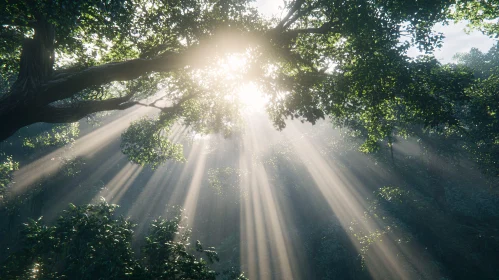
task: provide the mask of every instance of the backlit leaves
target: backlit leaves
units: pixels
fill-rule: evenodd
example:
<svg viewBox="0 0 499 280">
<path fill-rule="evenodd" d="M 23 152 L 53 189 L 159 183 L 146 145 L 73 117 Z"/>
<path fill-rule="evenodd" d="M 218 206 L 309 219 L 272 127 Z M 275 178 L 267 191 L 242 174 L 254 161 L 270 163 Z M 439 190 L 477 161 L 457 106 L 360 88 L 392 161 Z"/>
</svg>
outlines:
<svg viewBox="0 0 499 280">
<path fill-rule="evenodd" d="M 155 167 L 169 159 L 180 161 L 184 160 L 182 145 L 173 143 L 167 138 L 174 120 L 163 121 L 159 119 L 151 119 L 145 118 L 132 123 L 130 126 L 122 135 L 121 151 L 133 162 L 142 165 L 149 164 L 153 167 Z"/>
</svg>

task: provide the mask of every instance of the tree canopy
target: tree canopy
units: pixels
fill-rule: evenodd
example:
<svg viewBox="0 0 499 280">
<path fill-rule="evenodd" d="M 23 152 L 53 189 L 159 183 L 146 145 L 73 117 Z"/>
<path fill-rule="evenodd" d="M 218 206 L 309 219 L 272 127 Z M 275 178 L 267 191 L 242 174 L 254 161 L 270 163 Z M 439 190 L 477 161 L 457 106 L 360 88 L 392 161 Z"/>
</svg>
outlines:
<svg viewBox="0 0 499 280">
<path fill-rule="evenodd" d="M 414 59 L 407 56 L 408 47 L 415 46 L 429 54 L 441 44 L 442 35 L 431 31 L 434 23 L 465 19 L 491 36 L 497 35 L 495 24 L 482 24 L 483 20 L 495 18 L 497 3 L 480 4 L 475 1 L 423 1 L 411 2 L 394 0 L 364 1 L 342 1 L 298 0 L 285 3 L 285 12 L 281 19 L 267 19 L 260 16 L 249 0 L 192 0 L 186 1 L 134 0 L 124 1 L 7 1 L 0 3 L 2 28 L 0 32 L 1 85 L 0 106 L 0 139 L 4 140 L 23 127 L 37 122 L 71 123 L 97 112 L 126 109 L 135 106 L 148 106 L 160 109 L 159 116 L 135 122 L 123 135 L 122 151 L 135 163 L 158 165 L 168 159 L 182 159 L 180 147 L 167 138 L 172 123 L 180 122 L 201 133 L 219 132 L 228 135 L 240 126 L 240 105 L 233 93 L 241 82 L 256 82 L 268 97 L 267 109 L 277 129 L 284 129 L 286 118 L 298 118 L 312 123 L 321 118 L 332 117 L 337 124 L 355 129 L 365 140 L 362 151 L 375 151 L 382 140 L 390 143 L 395 135 L 417 134 L 428 130 L 449 135 L 469 136 L 466 147 L 488 166 L 487 170 L 497 173 L 496 151 L 498 143 L 495 117 L 496 108 L 483 106 L 494 103 L 495 72 L 473 71 L 472 54 L 462 58 L 464 65 L 442 65 L 430 56 Z M 228 78 L 220 69 L 220 61 L 234 54 L 246 55 L 247 63 Z M 487 135 L 474 133 L 476 127 L 488 130 Z"/>
</svg>

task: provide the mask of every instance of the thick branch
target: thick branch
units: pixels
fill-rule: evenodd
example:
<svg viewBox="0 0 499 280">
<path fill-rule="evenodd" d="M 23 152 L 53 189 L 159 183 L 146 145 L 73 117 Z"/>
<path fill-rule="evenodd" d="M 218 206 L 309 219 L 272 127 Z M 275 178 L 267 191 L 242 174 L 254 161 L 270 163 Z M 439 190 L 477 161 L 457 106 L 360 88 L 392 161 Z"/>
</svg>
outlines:
<svg viewBox="0 0 499 280">
<path fill-rule="evenodd" d="M 201 43 L 188 49 L 181 53 L 166 53 L 151 59 L 138 59 L 122 62 L 110 63 L 81 70 L 74 68 L 52 72 L 48 79 L 41 78 L 37 79 L 18 79 L 18 86 L 11 87 L 10 93 L 0 97 L 0 141 L 6 139 L 22 127 L 38 122 L 73 122 L 91 113 L 110 110 L 121 110 L 133 106 L 136 102 L 128 102 L 128 100 L 113 99 L 101 101 L 91 101 L 79 102 L 74 105 L 64 107 L 51 105 L 54 102 L 69 98 L 88 88 L 99 86 L 115 81 L 131 80 L 152 72 L 169 72 L 187 67 L 200 67 L 212 61 L 214 53 L 236 51 L 244 49 L 252 42 L 252 37 L 247 34 L 239 34 L 228 39 L 224 36 Z"/>
<path fill-rule="evenodd" d="M 122 62 L 114 63 L 110 63 L 98 66 L 91 67 L 76 73 L 65 76 L 59 79 L 49 81 L 42 88 L 42 93 L 41 98 L 43 98 L 42 102 L 46 104 L 63 99 L 68 98 L 81 91 L 89 87 L 103 85 L 115 81 L 120 81 L 131 80 L 148 73 L 153 72 L 166 72 L 181 68 L 187 64 L 179 57 L 180 55 L 173 56 L 161 57 L 150 59 L 138 59 Z"/>
<path fill-rule="evenodd" d="M 168 72 L 177 70 L 187 66 L 196 67 L 204 65 L 208 62 L 211 57 L 210 48 L 217 48 L 216 43 L 212 46 L 208 44 L 193 47 L 181 53 L 170 53 L 161 55 L 151 59 L 135 59 L 122 62 L 110 63 L 102 65 L 90 67 L 75 73 L 62 72 L 65 74 L 55 76 L 55 78 L 42 85 L 39 102 L 43 104 L 49 104 L 55 101 L 71 97 L 81 91 L 93 86 L 100 86 L 115 81 L 122 81 L 131 80 L 152 72 Z"/>
<path fill-rule="evenodd" d="M 188 66 L 193 67 L 197 67 L 205 65 L 209 62 L 215 52 L 220 51 L 227 52 L 243 49 L 252 43 L 250 34 L 240 34 L 229 39 L 222 36 L 190 48 L 181 53 L 168 53 L 149 59 L 135 59 L 127 61 L 106 64 L 87 68 L 78 72 L 74 73 L 62 71 L 63 74 L 58 74 L 53 79 L 42 85 L 39 102 L 46 105 L 58 100 L 69 98 L 81 91 L 90 87 L 103 85 L 115 81 L 122 81 L 131 80 L 152 72 L 168 72 L 177 70 Z"/>
<path fill-rule="evenodd" d="M 52 75 L 51 80 L 57 80 L 65 78 L 71 75 L 79 72 L 85 69 L 86 69 L 86 67 L 78 65 L 79 66 L 74 66 L 66 68 L 57 69 L 53 71 Z"/>
<path fill-rule="evenodd" d="M 135 105 L 135 102 L 128 102 L 133 95 L 128 95 L 123 97 L 99 101 L 83 101 L 67 106 L 47 106 L 40 110 L 38 121 L 50 123 L 66 123 L 75 122 L 90 114 L 102 111 L 117 110 L 122 110 L 127 109 Z"/>
</svg>

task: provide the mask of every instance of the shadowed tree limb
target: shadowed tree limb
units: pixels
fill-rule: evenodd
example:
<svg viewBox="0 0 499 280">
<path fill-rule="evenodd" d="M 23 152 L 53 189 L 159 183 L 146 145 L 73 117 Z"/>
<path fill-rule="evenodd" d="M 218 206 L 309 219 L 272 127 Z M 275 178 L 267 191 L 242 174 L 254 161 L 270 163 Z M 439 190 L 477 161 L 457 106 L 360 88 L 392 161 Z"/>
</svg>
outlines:
<svg viewBox="0 0 499 280">
<path fill-rule="evenodd" d="M 102 111 L 117 110 L 125 110 L 135 105 L 135 102 L 128 102 L 133 97 L 133 93 L 126 96 L 107 100 L 93 101 L 82 101 L 66 106 L 62 106 L 50 105 L 45 107 L 39 111 L 39 118 L 42 122 L 53 123 L 64 123 L 75 122 L 90 114 Z"/>
</svg>

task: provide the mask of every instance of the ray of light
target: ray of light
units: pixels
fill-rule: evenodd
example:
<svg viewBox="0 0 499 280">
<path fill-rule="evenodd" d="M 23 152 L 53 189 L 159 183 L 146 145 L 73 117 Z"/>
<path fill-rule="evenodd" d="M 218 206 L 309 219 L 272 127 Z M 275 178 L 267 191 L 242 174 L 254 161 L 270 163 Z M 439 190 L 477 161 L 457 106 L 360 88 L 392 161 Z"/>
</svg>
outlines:
<svg viewBox="0 0 499 280">
<path fill-rule="evenodd" d="M 198 146 L 201 146 L 198 151 L 195 152 L 199 154 L 194 164 L 193 172 L 190 176 L 191 180 L 188 187 L 187 195 L 181 207 L 186 211 L 185 214 L 192 219 L 193 223 L 195 218 L 197 206 L 199 198 L 200 189 L 202 185 L 202 181 L 206 170 L 206 158 L 207 158 L 205 141 L 196 141 L 194 144 L 196 150 Z"/>
<path fill-rule="evenodd" d="M 241 202 L 241 234 L 240 239 L 241 255 L 240 257 L 243 268 L 246 264 L 247 266 L 248 275 L 250 279 L 268 279 L 270 276 L 270 268 L 267 255 L 265 229 L 262 227 L 266 226 L 262 220 L 263 215 L 257 198 L 254 191 L 250 191 L 254 188 L 254 179 L 247 181 L 243 180 L 241 184 L 241 189 L 247 189 L 250 194 Z M 240 168 L 249 171 L 251 155 L 243 152 L 241 156 Z"/>
<path fill-rule="evenodd" d="M 105 147 L 120 136 L 120 133 L 133 121 L 152 112 L 152 108 L 137 107 L 129 109 L 124 115 L 113 121 L 103 126 L 76 140 L 71 149 L 72 155 L 77 157 L 81 156 L 90 157 L 94 156 Z M 61 166 L 59 159 L 64 157 L 68 151 L 66 147 L 62 147 L 41 158 L 36 160 L 29 164 L 20 168 L 14 175 L 16 183 L 12 189 L 13 194 L 18 194 L 24 192 L 28 187 L 42 178 L 53 174 L 58 171 Z"/>
<path fill-rule="evenodd" d="M 128 189 L 132 185 L 139 174 L 142 171 L 143 167 L 132 163 L 128 163 L 107 183 L 105 188 L 99 192 L 98 197 L 103 197 L 107 202 L 117 204 Z"/>
<path fill-rule="evenodd" d="M 112 155 L 113 156 L 108 157 L 98 165 L 97 166 L 93 172 L 81 183 L 84 185 L 93 184 L 96 182 L 100 182 L 98 181 L 104 182 L 104 179 L 108 173 L 110 173 L 112 169 L 119 165 L 119 163 L 127 160 L 125 154 L 124 156 L 121 152 L 117 152 Z"/>
<path fill-rule="evenodd" d="M 201 145 L 194 145 L 183 152 L 187 154 L 187 163 L 169 162 L 156 170 L 141 189 L 133 204 L 126 214 L 134 219 L 140 219 L 139 224 L 136 230 L 138 236 L 144 231 L 147 224 L 148 219 L 156 218 L 161 215 L 166 216 L 169 210 L 169 206 L 181 205 L 186 194 L 186 186 L 193 168 L 198 161 L 202 153 L 200 153 Z M 178 126 L 172 132 L 174 135 L 176 130 L 182 130 L 184 127 Z"/>
<path fill-rule="evenodd" d="M 300 137 L 298 141 L 291 141 L 297 154 L 306 163 L 306 168 L 315 182 L 315 186 L 319 189 L 331 209 L 338 218 L 343 228 L 347 229 L 351 227 L 351 222 L 356 221 L 364 233 L 383 231 L 383 228 L 374 222 L 363 219 L 366 206 L 362 198 L 362 194 L 358 192 L 361 187 L 360 182 L 356 182 L 352 183 L 352 178 L 348 177 L 336 168 L 334 164 L 323 157 L 311 141 L 304 137 Z M 376 242 L 369 248 L 369 252 L 366 257 L 366 262 L 367 268 L 371 275 L 375 279 L 412 279 L 405 267 L 402 256 L 407 257 L 409 262 L 420 273 L 424 272 L 424 269 L 430 267 L 430 260 L 424 261 L 424 259 L 413 257 L 419 255 L 415 250 L 409 252 L 399 246 L 387 237 L 384 237 L 382 242 Z M 284 132 L 290 138 L 296 138 L 300 133 L 294 122 L 289 124 Z M 361 251 L 361 244 L 351 235 L 349 235 L 352 242 L 359 252 Z"/>
<path fill-rule="evenodd" d="M 189 190 L 189 189 L 185 187 L 190 185 L 190 181 L 192 177 L 192 172 L 196 165 L 199 158 L 203 156 L 202 154 L 203 145 L 199 145 L 199 141 L 195 141 L 189 148 L 189 152 L 186 161 L 183 165 L 180 175 L 175 183 L 174 188 L 172 194 L 167 201 L 168 201 L 167 205 L 183 205 Z"/>
<path fill-rule="evenodd" d="M 253 160 L 253 155 L 262 153 L 263 148 L 257 138 L 256 121 L 250 121 L 248 126 L 249 130 L 244 140 L 244 150 L 241 157 L 240 168 L 249 169 L 249 175 L 246 182 L 242 181 L 242 187 L 247 188 L 249 195 L 242 201 L 241 218 L 241 260 L 248 265 L 249 277 L 255 279 L 272 279 L 271 271 L 276 271 L 279 279 L 295 279 L 300 274 L 296 259 L 295 252 L 293 244 L 285 234 L 283 213 L 276 199 L 266 171 L 262 164 L 256 164 Z"/>
<path fill-rule="evenodd" d="M 138 222 L 138 225 L 135 231 L 137 237 L 142 235 L 146 229 L 150 220 L 159 217 L 158 213 L 162 213 L 167 206 L 165 202 L 165 198 L 173 185 L 172 182 L 172 174 L 179 171 L 181 165 L 175 163 L 170 166 L 163 166 L 155 170 L 153 174 L 148 178 L 146 183 L 141 187 L 139 195 L 135 197 L 135 199 L 132 205 L 127 212 L 127 216 Z"/>
</svg>

